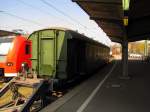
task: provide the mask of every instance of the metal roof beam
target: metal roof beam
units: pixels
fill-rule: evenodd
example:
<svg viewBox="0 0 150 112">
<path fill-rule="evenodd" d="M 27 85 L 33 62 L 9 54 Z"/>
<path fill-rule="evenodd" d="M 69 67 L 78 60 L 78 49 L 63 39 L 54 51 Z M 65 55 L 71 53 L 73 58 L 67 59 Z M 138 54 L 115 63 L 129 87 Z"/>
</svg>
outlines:
<svg viewBox="0 0 150 112">
<path fill-rule="evenodd" d="M 90 17 L 90 19 L 98 21 L 96 20 L 99 20 L 101 22 L 114 23 L 122 27 L 123 27 L 123 21 L 118 19 L 119 20 L 115 19 L 104 18 L 94 17 Z"/>
<path fill-rule="evenodd" d="M 150 14 L 146 16 L 142 16 L 135 18 L 129 18 L 129 24 L 133 24 L 132 23 L 144 20 L 145 22 L 145 18 L 146 19 L 150 20 Z"/>
<path fill-rule="evenodd" d="M 112 42 L 122 43 L 123 41 L 119 38 L 123 38 L 119 36 L 119 37 L 115 35 L 108 35 Z"/>
<path fill-rule="evenodd" d="M 114 0 L 71 0 L 74 2 L 82 2 L 95 3 L 107 4 L 111 4 L 122 5 L 122 0 L 116 0 L 118 1 Z"/>
<path fill-rule="evenodd" d="M 136 19 L 132 20 L 129 21 L 129 26 L 127 28 L 128 33 L 129 37 L 130 39 L 130 37 L 134 37 L 140 35 L 150 34 L 150 24 L 149 19 L 150 21 L 150 16 L 146 17 L 144 17 L 140 19 Z"/>
<path fill-rule="evenodd" d="M 150 39 L 150 33 L 146 33 L 148 34 L 143 34 L 132 37 L 128 38 L 128 41 L 131 42 L 142 40 Z"/>
</svg>

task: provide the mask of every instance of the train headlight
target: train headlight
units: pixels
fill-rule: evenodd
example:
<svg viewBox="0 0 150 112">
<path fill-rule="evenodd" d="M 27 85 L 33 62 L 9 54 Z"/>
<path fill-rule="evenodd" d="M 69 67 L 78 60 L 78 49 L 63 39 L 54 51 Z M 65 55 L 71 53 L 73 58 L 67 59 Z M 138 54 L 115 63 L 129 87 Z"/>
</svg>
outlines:
<svg viewBox="0 0 150 112">
<path fill-rule="evenodd" d="M 24 67 L 27 65 L 24 63 L 22 63 L 21 66 Z"/>
<path fill-rule="evenodd" d="M 13 66 L 13 63 L 11 62 L 7 62 L 7 66 Z"/>
<path fill-rule="evenodd" d="M 21 67 L 25 67 L 24 68 L 28 67 L 28 64 L 25 62 L 24 61 L 21 65 Z"/>
<path fill-rule="evenodd" d="M 28 64 L 25 62 L 21 64 L 22 69 L 27 70 L 29 69 Z"/>
</svg>

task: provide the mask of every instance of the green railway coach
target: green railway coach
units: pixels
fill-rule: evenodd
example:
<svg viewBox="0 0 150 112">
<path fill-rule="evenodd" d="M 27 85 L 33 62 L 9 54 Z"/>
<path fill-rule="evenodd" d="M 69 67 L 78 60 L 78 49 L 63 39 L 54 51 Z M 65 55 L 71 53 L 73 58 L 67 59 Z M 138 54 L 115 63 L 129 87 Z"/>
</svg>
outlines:
<svg viewBox="0 0 150 112">
<path fill-rule="evenodd" d="M 32 41 L 32 70 L 36 72 L 39 78 L 40 77 L 46 77 L 54 79 L 69 81 L 76 79 L 78 77 L 90 74 L 95 70 L 106 63 L 109 59 L 109 47 L 108 47 L 89 38 L 74 31 L 68 29 L 62 28 L 48 28 L 50 29 L 45 29 L 36 31 L 31 34 L 28 39 Z"/>
</svg>

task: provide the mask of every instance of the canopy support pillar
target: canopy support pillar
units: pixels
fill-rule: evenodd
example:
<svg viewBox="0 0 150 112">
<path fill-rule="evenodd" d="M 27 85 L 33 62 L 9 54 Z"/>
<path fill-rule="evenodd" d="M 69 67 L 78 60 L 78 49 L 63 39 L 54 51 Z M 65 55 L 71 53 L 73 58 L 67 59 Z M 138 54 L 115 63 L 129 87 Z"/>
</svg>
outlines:
<svg viewBox="0 0 150 112">
<path fill-rule="evenodd" d="M 128 43 L 127 39 L 124 39 L 124 40 L 122 44 L 122 76 L 119 78 L 124 79 L 129 79 L 130 78 L 128 74 Z"/>
</svg>

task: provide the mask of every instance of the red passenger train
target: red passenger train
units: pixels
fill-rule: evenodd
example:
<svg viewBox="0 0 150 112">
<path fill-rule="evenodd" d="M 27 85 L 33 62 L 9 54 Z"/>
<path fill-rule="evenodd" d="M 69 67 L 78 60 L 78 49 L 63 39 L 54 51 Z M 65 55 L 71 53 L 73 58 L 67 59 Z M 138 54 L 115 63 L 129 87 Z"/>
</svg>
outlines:
<svg viewBox="0 0 150 112">
<path fill-rule="evenodd" d="M 30 67 L 31 67 L 31 60 L 30 62 L 31 54 L 31 42 L 24 37 L 25 36 L 19 35 L 11 35 L 7 36 L 9 35 L 0 37 L 0 77 L 12 77 L 17 76 L 18 72 L 21 72 L 23 62 L 24 64 L 25 62 L 27 66 Z"/>
</svg>

